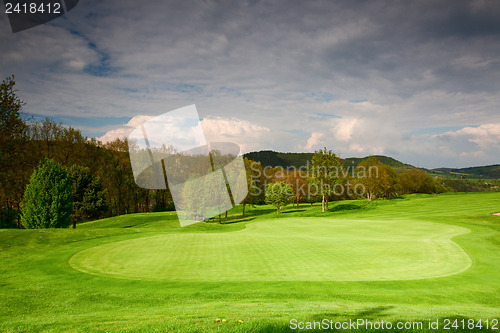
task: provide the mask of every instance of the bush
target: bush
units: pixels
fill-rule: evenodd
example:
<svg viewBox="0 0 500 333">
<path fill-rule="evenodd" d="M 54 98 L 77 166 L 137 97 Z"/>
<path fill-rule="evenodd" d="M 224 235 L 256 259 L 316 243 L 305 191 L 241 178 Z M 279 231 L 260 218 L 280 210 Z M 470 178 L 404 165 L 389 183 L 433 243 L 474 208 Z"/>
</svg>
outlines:
<svg viewBox="0 0 500 333">
<path fill-rule="evenodd" d="M 22 225 L 26 228 L 45 228 L 56 227 L 60 228 L 67 227 L 71 224 L 72 202 L 72 194 L 71 181 L 65 168 L 54 161 L 50 159 L 44 159 L 34 171 L 26 188 L 21 208 L 21 219 Z"/>
</svg>

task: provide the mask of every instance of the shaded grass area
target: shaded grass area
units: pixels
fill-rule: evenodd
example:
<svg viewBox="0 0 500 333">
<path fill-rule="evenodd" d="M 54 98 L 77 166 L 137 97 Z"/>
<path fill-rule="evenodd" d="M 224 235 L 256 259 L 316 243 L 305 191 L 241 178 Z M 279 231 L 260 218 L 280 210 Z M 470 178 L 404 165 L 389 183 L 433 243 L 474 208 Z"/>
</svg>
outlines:
<svg viewBox="0 0 500 333">
<path fill-rule="evenodd" d="M 0 331 L 163 331 L 201 332 L 210 331 L 235 332 L 274 332 L 289 331 L 289 321 L 293 318 L 302 321 L 329 319 L 341 321 L 356 319 L 401 321 L 412 320 L 424 321 L 449 318 L 491 319 L 500 317 L 500 290 L 499 286 L 500 266 L 500 217 L 488 215 L 500 210 L 500 195 L 496 193 L 429 195 L 415 195 L 399 200 L 340 202 L 331 204 L 329 212 L 322 214 L 320 205 L 301 205 L 299 209 L 288 207 L 278 216 L 270 206 L 247 207 L 248 215 L 242 219 L 240 207 L 230 212 L 227 224 L 200 223 L 180 229 L 173 212 L 128 215 L 78 225 L 77 230 L 0 230 Z M 74 254 L 92 247 L 144 237 L 170 234 L 238 232 L 254 224 L 307 216 L 342 220 L 346 219 L 369 223 L 373 220 L 408 222 L 419 221 L 453 225 L 470 229 L 470 233 L 452 238 L 472 259 L 472 266 L 463 273 L 440 278 L 400 281 L 213 281 L 206 282 L 138 281 L 85 274 L 71 268 L 68 262 Z"/>
</svg>

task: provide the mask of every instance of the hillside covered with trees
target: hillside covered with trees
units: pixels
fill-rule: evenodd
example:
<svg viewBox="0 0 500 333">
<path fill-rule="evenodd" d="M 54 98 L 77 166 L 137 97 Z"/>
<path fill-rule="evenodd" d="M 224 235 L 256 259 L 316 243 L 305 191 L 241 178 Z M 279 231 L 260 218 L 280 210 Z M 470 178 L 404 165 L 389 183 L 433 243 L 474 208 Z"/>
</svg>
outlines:
<svg viewBox="0 0 500 333">
<path fill-rule="evenodd" d="M 262 150 L 264 151 L 251 152 L 243 155 L 247 158 L 259 162 L 260 162 L 263 167 L 284 167 L 282 168 L 293 167 L 298 168 L 302 166 L 305 166 L 311 163 L 314 153 L 293 153 L 289 152 L 285 153 L 281 152 L 277 152 L 270 150 Z M 391 157 L 380 155 L 372 155 L 384 164 L 392 167 L 397 170 L 414 169 L 414 166 L 401 162 Z M 340 158 L 340 160 L 344 168 L 355 167 L 359 165 L 363 161 L 370 157 L 368 156 L 360 158 L 353 157 L 344 159 Z"/>
<path fill-rule="evenodd" d="M 474 167 L 452 169 L 454 168 L 441 168 L 433 169 L 432 172 L 451 178 L 471 179 L 500 179 L 500 164 L 494 165 Z"/>
<path fill-rule="evenodd" d="M 445 185 L 451 190 L 458 192 L 491 192 L 500 190 L 500 165 L 482 166 L 457 169 L 449 168 L 426 169 L 407 164 L 390 157 L 382 155 L 372 155 L 381 163 L 394 169 L 398 174 L 407 173 L 419 173 L 424 172 L 431 176 L 436 180 Z M 311 164 L 314 153 L 293 153 L 289 152 L 285 153 L 268 150 L 261 151 L 244 154 L 246 158 L 259 162 L 264 167 L 272 168 L 276 167 L 289 168 L 297 168 Z M 352 171 L 359 165 L 371 157 L 370 155 L 365 157 L 351 157 L 343 159 L 339 159 L 345 169 Z"/>
</svg>

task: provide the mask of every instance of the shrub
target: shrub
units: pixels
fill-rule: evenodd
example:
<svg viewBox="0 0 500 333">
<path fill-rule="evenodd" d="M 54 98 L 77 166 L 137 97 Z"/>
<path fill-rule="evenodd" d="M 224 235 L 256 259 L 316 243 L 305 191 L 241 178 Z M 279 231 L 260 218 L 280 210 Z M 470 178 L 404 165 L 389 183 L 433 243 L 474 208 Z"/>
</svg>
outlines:
<svg viewBox="0 0 500 333">
<path fill-rule="evenodd" d="M 35 169 L 26 188 L 21 208 L 21 219 L 22 225 L 26 228 L 47 228 L 56 227 L 60 228 L 67 227 L 71 224 L 72 202 L 72 194 L 71 181 L 65 168 L 51 159 L 45 159 Z"/>
</svg>

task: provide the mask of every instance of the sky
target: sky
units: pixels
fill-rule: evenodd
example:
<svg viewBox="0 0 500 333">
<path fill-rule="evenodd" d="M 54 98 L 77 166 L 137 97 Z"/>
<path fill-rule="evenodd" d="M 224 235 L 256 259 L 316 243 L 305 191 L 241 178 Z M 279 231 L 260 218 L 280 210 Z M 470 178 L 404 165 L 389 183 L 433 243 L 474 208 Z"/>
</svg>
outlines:
<svg viewBox="0 0 500 333">
<path fill-rule="evenodd" d="M 255 1 L 177 1 L 81 0 L 73 10 L 49 23 L 13 34 L 6 14 L 0 15 L 0 75 L 2 79 L 14 73 L 19 96 L 26 102 L 23 111 L 40 117 L 50 117 L 63 124 L 81 129 L 85 135 L 107 141 L 126 136 L 142 122 L 169 111 L 196 104 L 207 141 L 225 141 L 238 143 L 243 153 L 266 149 L 287 152 L 312 152 L 326 146 L 341 157 L 361 157 L 373 154 L 383 154 L 420 167 L 467 167 L 500 163 L 500 1 L 475 0 L 413 1 Z"/>
</svg>

